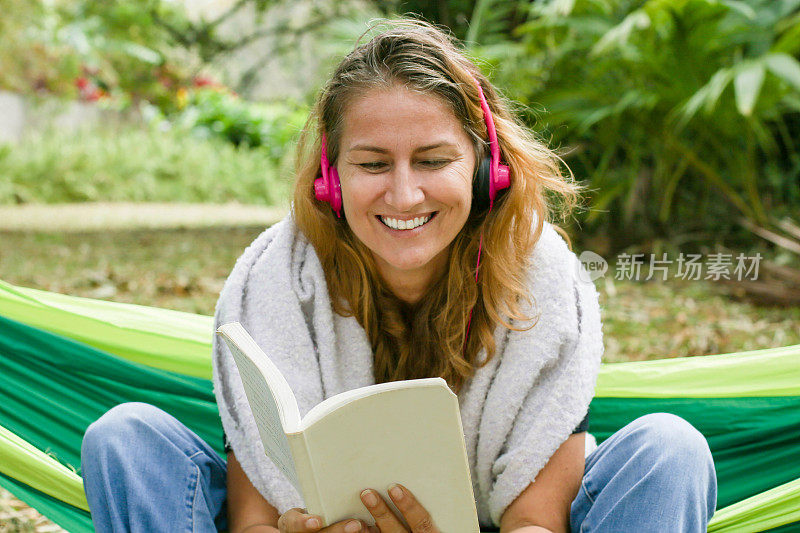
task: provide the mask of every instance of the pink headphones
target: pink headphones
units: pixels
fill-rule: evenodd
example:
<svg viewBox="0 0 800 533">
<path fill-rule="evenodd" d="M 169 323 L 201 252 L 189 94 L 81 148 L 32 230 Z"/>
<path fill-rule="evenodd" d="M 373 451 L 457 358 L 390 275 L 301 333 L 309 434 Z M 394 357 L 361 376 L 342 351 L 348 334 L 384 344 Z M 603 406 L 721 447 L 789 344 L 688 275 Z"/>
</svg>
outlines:
<svg viewBox="0 0 800 533">
<path fill-rule="evenodd" d="M 490 210 L 499 192 L 510 187 L 510 170 L 508 166 L 500 162 L 500 152 L 493 117 L 479 82 L 470 74 L 477 86 L 489 138 L 490 154 L 478 166 L 473 183 L 473 204 L 480 209 L 485 208 L 487 204 Z M 341 219 L 342 201 L 340 181 L 336 167 L 329 164 L 327 156 L 326 137 L 323 132 L 321 148 L 321 176 L 315 179 L 314 183 L 315 197 L 320 201 L 329 203 L 337 216 Z"/>
<path fill-rule="evenodd" d="M 336 213 L 338 218 L 341 218 L 342 201 L 340 181 L 336 167 L 330 164 L 327 157 L 326 140 L 324 132 L 322 136 L 321 155 L 321 170 L 322 176 L 315 179 L 314 183 L 315 195 L 318 200 L 330 203 L 331 207 Z"/>
</svg>

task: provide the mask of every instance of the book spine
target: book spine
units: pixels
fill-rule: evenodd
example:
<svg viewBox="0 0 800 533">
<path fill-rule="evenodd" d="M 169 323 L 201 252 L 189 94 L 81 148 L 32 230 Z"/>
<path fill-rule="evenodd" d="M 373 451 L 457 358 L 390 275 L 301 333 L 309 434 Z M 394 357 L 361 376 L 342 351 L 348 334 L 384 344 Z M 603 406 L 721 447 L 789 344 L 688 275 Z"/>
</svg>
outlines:
<svg viewBox="0 0 800 533">
<path fill-rule="evenodd" d="M 314 473 L 306 439 L 305 433 L 301 431 L 299 432 L 286 434 L 287 438 L 294 461 L 297 476 L 301 489 L 303 499 L 308 513 L 318 515 L 326 520 L 319 489 L 316 481 L 316 477 Z M 329 525 L 326 521 L 325 526 Z"/>
</svg>

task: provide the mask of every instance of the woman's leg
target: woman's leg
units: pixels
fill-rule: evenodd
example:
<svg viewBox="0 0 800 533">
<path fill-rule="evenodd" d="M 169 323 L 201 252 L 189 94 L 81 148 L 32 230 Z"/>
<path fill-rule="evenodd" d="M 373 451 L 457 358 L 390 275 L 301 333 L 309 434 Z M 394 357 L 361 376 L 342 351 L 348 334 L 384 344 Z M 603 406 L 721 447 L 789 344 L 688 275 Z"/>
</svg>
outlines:
<svg viewBox="0 0 800 533">
<path fill-rule="evenodd" d="M 582 485 L 571 507 L 571 531 L 588 532 L 598 531 L 675 532 L 704 532 L 716 506 L 717 488 L 715 469 L 708 445 L 703 435 L 681 417 L 665 413 L 655 413 L 638 418 L 604 441 L 587 459 Z"/>
<path fill-rule="evenodd" d="M 81 461 L 84 486 L 94 526 L 98 532 L 204 532 L 227 528 L 226 493 L 226 463 L 211 447 L 175 418 L 156 407 L 145 403 L 130 402 L 115 406 L 88 427 L 82 442 Z"/>
</svg>

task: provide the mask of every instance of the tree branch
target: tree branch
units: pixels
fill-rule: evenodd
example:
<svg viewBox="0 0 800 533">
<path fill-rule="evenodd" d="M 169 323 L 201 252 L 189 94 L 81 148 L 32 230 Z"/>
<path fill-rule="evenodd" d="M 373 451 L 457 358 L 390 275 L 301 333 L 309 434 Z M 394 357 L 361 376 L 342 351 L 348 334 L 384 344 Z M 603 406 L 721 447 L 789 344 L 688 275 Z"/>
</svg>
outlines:
<svg viewBox="0 0 800 533">
<path fill-rule="evenodd" d="M 298 28 L 294 28 L 286 26 L 279 26 L 260 29 L 236 41 L 227 43 L 219 43 L 220 53 L 231 53 L 261 38 L 269 36 L 275 36 L 277 37 L 288 34 L 292 34 L 298 36 L 315 29 L 330 21 L 330 16 L 328 15 L 312 21 Z"/>
<path fill-rule="evenodd" d="M 241 10 L 250 0 L 239 0 L 225 12 L 215 19 L 205 24 L 205 28 L 209 31 L 213 30 L 215 28 Z"/>
<path fill-rule="evenodd" d="M 151 18 L 156 25 L 167 31 L 173 39 L 183 46 L 189 48 L 194 44 L 194 41 L 189 39 L 185 34 L 164 20 L 158 13 L 158 3 L 149 7 L 149 11 Z"/>
</svg>

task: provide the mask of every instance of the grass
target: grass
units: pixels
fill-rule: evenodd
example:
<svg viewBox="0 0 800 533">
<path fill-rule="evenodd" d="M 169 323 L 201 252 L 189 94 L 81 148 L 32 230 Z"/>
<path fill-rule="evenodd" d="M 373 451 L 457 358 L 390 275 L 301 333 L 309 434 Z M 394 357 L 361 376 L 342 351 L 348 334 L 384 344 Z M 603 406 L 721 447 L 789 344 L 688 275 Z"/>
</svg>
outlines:
<svg viewBox="0 0 800 533">
<path fill-rule="evenodd" d="M 62 532 L 64 530 L 51 522 L 21 501 L 16 498 L 4 489 L 0 488 L 0 533 L 45 533 Z"/>
<path fill-rule="evenodd" d="M 109 124 L 102 126 L 82 128 L 75 132 L 58 130 L 33 133 L 22 139 L 17 145 L 0 144 L 0 204 L 118 201 L 149 202 L 198 202 L 221 203 L 236 201 L 249 204 L 274 205 L 285 203 L 291 188 L 290 170 L 292 154 L 289 150 L 278 160 L 266 149 L 238 148 L 223 140 L 215 138 L 201 139 L 184 130 L 174 128 L 163 131 L 154 127 Z"/>
<path fill-rule="evenodd" d="M 200 230 L 179 229 L 171 230 L 141 230 L 112 233 L 44 233 L 0 232 L 0 242 L 3 250 L 15 250 L 12 254 L 0 253 L 0 279 L 15 284 L 79 296 L 161 307 L 211 315 L 220 290 L 236 259 L 264 228 L 213 228 Z"/>
<path fill-rule="evenodd" d="M 218 294 L 236 259 L 264 227 L 145 230 L 92 233 L 0 232 L 0 279 L 18 285 L 81 296 L 162 307 L 209 315 L 213 313 Z M 596 280 L 604 322 L 605 360 L 610 362 L 731 352 L 780 346 L 800 343 L 800 308 L 765 308 L 734 301 L 724 294 L 722 286 L 708 281 L 684 281 L 670 275 L 666 281 L 615 281 L 612 268 L 606 276 Z M 0 488 L 0 532 L 51 532 L 60 530 Z"/>
<path fill-rule="evenodd" d="M 597 283 L 602 309 L 605 351 L 604 360 L 608 362 L 628 361 L 724 353 L 800 344 L 800 308 L 759 307 L 746 302 L 732 300 L 723 287 L 710 281 L 673 280 L 644 282 L 628 281 L 622 282 L 601 278 Z"/>
</svg>

